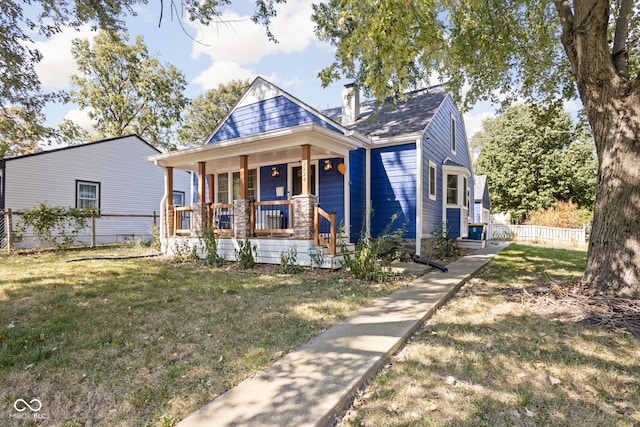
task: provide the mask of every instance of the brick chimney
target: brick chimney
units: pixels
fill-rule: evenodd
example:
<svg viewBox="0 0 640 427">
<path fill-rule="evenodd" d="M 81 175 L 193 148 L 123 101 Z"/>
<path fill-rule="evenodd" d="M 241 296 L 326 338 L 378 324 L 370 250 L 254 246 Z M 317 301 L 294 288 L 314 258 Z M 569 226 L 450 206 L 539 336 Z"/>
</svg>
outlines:
<svg viewBox="0 0 640 427">
<path fill-rule="evenodd" d="M 349 124 L 355 122 L 359 118 L 360 114 L 360 109 L 359 92 L 357 88 L 354 83 L 350 83 L 345 85 L 342 94 L 342 124 Z"/>
</svg>

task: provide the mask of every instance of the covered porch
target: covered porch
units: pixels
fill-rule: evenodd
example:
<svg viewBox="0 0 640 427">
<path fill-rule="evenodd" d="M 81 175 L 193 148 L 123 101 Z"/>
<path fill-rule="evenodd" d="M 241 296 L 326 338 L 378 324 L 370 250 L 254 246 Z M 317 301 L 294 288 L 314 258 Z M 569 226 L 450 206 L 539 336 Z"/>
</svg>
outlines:
<svg viewBox="0 0 640 427">
<path fill-rule="evenodd" d="M 153 156 L 149 158 L 165 170 L 165 194 L 162 205 L 161 238 L 164 252 L 170 254 L 178 241 L 198 245 L 206 227 L 211 227 L 219 237 L 219 254 L 227 260 L 234 260 L 239 240 L 249 239 L 257 249 L 257 263 L 280 263 L 280 253 L 290 248 L 296 249 L 299 265 L 311 265 L 311 255 L 321 252 L 324 267 L 335 268 L 340 264 L 339 246 L 341 241 L 348 244 L 350 240 L 350 209 L 349 152 L 361 147 L 358 141 L 314 124 L 305 124 L 298 126 L 222 141 L 193 148 Z M 193 194 L 181 196 L 173 191 L 173 175 L 175 170 L 194 171 Z"/>
</svg>

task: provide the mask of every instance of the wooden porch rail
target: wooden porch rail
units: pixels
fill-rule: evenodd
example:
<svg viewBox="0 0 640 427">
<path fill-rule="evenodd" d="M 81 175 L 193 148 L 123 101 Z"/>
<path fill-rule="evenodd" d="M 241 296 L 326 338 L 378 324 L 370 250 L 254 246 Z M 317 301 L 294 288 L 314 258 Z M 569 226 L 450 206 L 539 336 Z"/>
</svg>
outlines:
<svg viewBox="0 0 640 427">
<path fill-rule="evenodd" d="M 193 215 L 193 210 L 192 206 L 175 206 L 174 209 L 174 226 L 173 235 L 190 234 L 192 231 L 192 227 L 191 222 Z M 182 228 L 183 223 L 183 219 L 188 216 L 188 220 L 189 228 Z"/>
<path fill-rule="evenodd" d="M 252 234 L 294 234 L 293 223 L 293 219 L 295 218 L 293 200 L 281 200 L 275 201 L 252 202 L 250 218 Z M 290 206 L 290 213 L 280 215 L 283 211 L 278 208 L 282 206 Z M 273 214 L 278 211 L 278 216 L 269 216 L 269 213 Z M 282 222 L 278 224 L 279 218 L 282 218 Z M 288 228 L 284 225 L 288 223 Z M 274 225 L 280 225 L 275 228 Z M 264 206 L 268 209 L 263 209 Z M 278 207 L 277 210 L 273 208 Z M 288 221 L 286 220 L 288 216 Z"/>
<path fill-rule="evenodd" d="M 234 204 L 223 204 L 219 203 L 217 204 L 209 204 L 207 207 L 207 225 L 214 228 L 215 232 L 219 234 L 233 234 L 234 228 Z"/>
<path fill-rule="evenodd" d="M 337 214 L 334 212 L 328 213 L 318 206 L 316 206 L 314 210 L 314 245 L 319 247 L 322 242 L 322 245 L 328 248 L 331 256 L 336 256 L 336 241 L 337 239 L 336 232 Z M 330 225 L 330 231 L 328 241 L 320 232 L 320 225 L 322 218 L 326 219 Z"/>
</svg>

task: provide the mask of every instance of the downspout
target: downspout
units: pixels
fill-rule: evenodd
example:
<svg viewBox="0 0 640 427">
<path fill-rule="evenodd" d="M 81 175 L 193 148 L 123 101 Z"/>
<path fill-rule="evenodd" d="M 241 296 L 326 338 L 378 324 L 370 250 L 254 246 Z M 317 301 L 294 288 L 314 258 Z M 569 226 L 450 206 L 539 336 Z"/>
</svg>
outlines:
<svg viewBox="0 0 640 427">
<path fill-rule="evenodd" d="M 370 224 L 371 214 L 371 150 L 369 147 L 365 147 L 365 227 L 364 227 L 366 236 L 370 236 L 371 234 Z"/>
<path fill-rule="evenodd" d="M 423 228 L 422 224 L 423 220 L 423 212 L 424 196 L 423 192 L 424 182 L 423 176 L 424 164 L 422 141 L 421 136 L 416 139 L 416 155 L 417 159 L 416 164 L 417 164 L 416 173 L 416 216 L 415 220 L 416 228 L 416 245 L 415 254 L 419 257 L 421 253 L 421 245 L 423 233 Z"/>
</svg>

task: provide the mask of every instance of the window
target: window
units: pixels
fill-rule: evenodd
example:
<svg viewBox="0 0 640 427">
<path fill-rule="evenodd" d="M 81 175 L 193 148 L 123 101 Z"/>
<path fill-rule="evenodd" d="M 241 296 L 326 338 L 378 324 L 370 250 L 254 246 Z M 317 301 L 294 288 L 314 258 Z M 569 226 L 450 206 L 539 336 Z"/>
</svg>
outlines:
<svg viewBox="0 0 640 427">
<path fill-rule="evenodd" d="M 447 204 L 458 205 L 458 175 L 453 175 L 447 174 Z"/>
<path fill-rule="evenodd" d="M 462 188 L 463 194 L 463 202 L 462 204 L 463 206 L 468 208 L 468 201 L 469 191 L 467 183 L 467 178 L 465 177 L 463 177 L 463 190 Z"/>
<path fill-rule="evenodd" d="M 456 149 L 456 117 L 452 115 L 451 118 L 451 126 L 450 133 L 451 131 L 450 138 L 451 150 L 455 155 Z"/>
<path fill-rule="evenodd" d="M 229 203 L 229 179 L 228 174 L 218 174 L 217 177 L 218 182 L 217 183 L 217 199 L 218 203 L 225 203 L 223 204 Z"/>
<path fill-rule="evenodd" d="M 433 200 L 437 199 L 436 198 L 436 181 L 437 171 L 435 163 L 429 162 L 429 198 Z"/>
<path fill-rule="evenodd" d="M 257 200 L 257 169 L 250 169 L 248 172 L 248 198 L 251 200 Z M 234 200 L 240 199 L 240 172 L 233 172 L 233 196 Z"/>
<path fill-rule="evenodd" d="M 173 205 L 176 206 L 184 206 L 185 192 L 179 191 L 174 191 L 173 194 Z"/>
<path fill-rule="evenodd" d="M 76 207 L 82 209 L 99 209 L 100 205 L 99 201 L 100 197 L 100 183 L 96 182 L 84 181 L 76 181 Z"/>
</svg>

